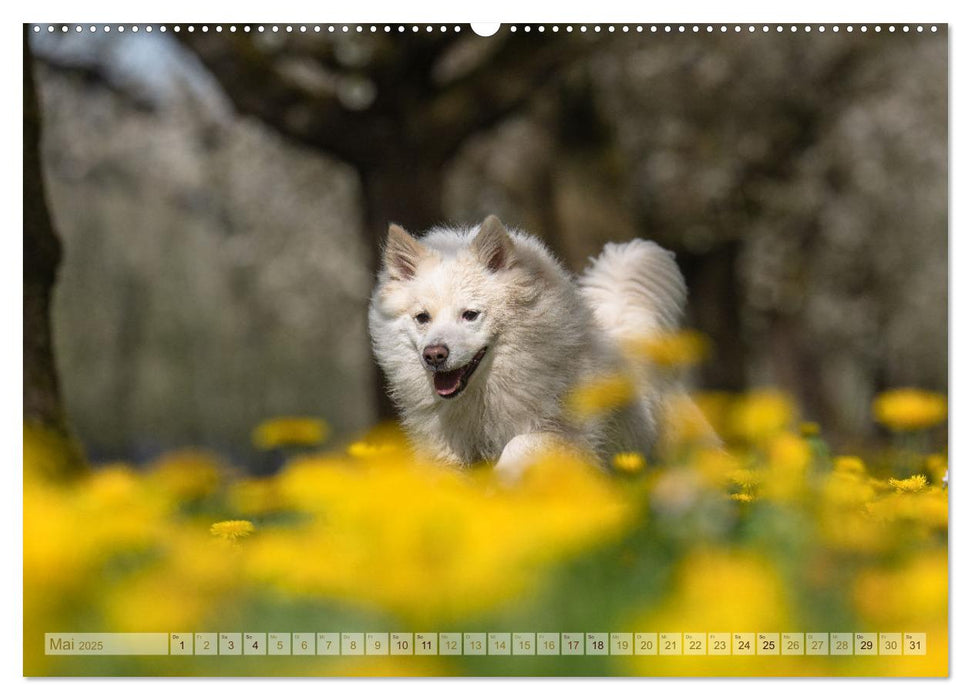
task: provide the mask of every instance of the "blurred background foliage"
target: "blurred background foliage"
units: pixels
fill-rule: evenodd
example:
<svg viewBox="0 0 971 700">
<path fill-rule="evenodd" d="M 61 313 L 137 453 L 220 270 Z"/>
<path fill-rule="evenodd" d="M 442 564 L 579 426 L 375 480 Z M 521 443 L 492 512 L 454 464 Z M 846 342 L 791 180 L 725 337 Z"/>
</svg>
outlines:
<svg viewBox="0 0 971 700">
<path fill-rule="evenodd" d="M 576 272 L 606 241 L 647 236 L 676 252 L 690 289 L 688 324 L 710 336 L 712 353 L 695 378 L 704 389 L 738 391 L 770 384 L 785 389 L 836 444 L 851 446 L 874 437 L 868 409 L 878 391 L 903 384 L 944 391 L 947 378 L 947 33 L 689 33 L 500 32 L 487 40 L 468 32 L 324 32 L 67 33 L 32 35 L 43 124 L 43 161 L 52 215 L 66 248 L 53 308 L 56 352 L 68 414 L 88 452 L 96 458 L 148 458 L 173 445 L 205 445 L 244 459 L 252 426 L 270 415 L 307 414 L 326 418 L 338 437 L 350 435 L 389 413 L 366 339 L 365 309 L 379 242 L 390 219 L 419 231 L 439 222 L 473 223 L 490 213 L 540 236 Z"/>
</svg>

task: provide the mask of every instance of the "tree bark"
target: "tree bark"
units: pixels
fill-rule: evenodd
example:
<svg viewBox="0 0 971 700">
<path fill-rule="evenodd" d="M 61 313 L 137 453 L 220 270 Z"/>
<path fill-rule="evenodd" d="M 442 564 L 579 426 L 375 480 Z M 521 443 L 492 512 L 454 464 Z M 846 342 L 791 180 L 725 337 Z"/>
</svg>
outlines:
<svg viewBox="0 0 971 700">
<path fill-rule="evenodd" d="M 24 31 L 24 101 L 23 116 L 24 168 L 23 296 L 24 312 L 23 340 L 25 441 L 37 439 L 43 442 L 44 464 L 32 465 L 49 476 L 60 477 L 79 470 L 83 464 L 78 447 L 69 433 L 62 403 L 54 356 L 51 316 L 53 290 L 62 254 L 60 241 L 55 232 L 48 209 L 40 155 L 40 115 L 33 74 L 33 65 L 26 25 Z"/>
</svg>

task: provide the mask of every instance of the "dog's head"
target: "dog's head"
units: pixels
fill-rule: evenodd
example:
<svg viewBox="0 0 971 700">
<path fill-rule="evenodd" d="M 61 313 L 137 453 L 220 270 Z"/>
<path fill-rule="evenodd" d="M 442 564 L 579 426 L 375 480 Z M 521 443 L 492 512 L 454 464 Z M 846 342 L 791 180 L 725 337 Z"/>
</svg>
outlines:
<svg viewBox="0 0 971 700">
<path fill-rule="evenodd" d="M 372 304 L 371 330 L 379 360 L 394 382 L 406 377 L 413 386 L 422 383 L 432 395 L 441 399 L 455 399 L 471 384 L 482 380 L 475 373 L 485 374 L 488 370 L 490 348 L 495 344 L 510 310 L 510 285 L 517 265 L 515 243 L 498 218 L 491 216 L 472 232 L 438 231 L 419 241 L 395 223 L 389 227 L 379 285 Z"/>
</svg>

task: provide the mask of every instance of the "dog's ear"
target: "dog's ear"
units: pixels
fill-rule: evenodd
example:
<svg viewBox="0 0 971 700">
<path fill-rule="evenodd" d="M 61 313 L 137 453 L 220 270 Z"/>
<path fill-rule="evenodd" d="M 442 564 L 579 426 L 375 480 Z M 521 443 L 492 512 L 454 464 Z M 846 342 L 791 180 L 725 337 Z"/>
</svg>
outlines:
<svg viewBox="0 0 971 700">
<path fill-rule="evenodd" d="M 388 235 L 383 254 L 384 266 L 391 278 L 399 280 L 408 280 L 414 277 L 418 263 L 428 252 L 427 248 L 400 226 L 393 223 L 389 225 Z"/>
<path fill-rule="evenodd" d="M 476 256 L 489 270 L 494 272 L 511 267 L 514 257 L 514 246 L 511 238 L 500 220 L 494 215 L 490 215 L 483 221 L 477 234 L 471 244 L 471 249 Z"/>
</svg>

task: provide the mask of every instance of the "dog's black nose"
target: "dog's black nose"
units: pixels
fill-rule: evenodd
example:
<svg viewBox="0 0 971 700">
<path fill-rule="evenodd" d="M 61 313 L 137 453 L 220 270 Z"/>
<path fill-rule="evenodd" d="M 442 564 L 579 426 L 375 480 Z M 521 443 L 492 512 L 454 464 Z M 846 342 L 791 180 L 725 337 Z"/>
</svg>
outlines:
<svg viewBox="0 0 971 700">
<path fill-rule="evenodd" d="M 423 351 L 423 358 L 427 365 L 436 369 L 445 363 L 449 355 L 449 350 L 447 346 L 443 344 L 426 346 Z"/>
</svg>

